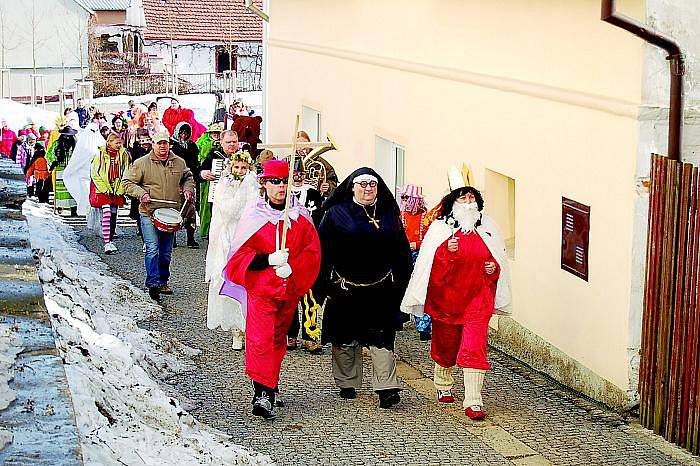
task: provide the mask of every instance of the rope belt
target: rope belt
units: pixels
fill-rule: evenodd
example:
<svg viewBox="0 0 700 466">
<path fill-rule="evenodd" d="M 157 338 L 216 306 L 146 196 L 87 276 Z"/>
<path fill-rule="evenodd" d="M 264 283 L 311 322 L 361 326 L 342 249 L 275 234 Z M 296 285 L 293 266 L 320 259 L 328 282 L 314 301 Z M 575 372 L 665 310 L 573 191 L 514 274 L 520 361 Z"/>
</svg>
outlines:
<svg viewBox="0 0 700 466">
<path fill-rule="evenodd" d="M 362 288 L 375 286 L 385 281 L 390 278 L 392 282 L 394 281 L 393 272 L 392 270 L 389 270 L 386 275 L 374 282 L 370 283 L 356 283 L 346 279 L 339 274 L 333 269 L 333 274 L 339 278 L 333 282 L 339 284 L 340 288 L 346 291 L 348 291 L 347 285 L 354 287 Z"/>
</svg>

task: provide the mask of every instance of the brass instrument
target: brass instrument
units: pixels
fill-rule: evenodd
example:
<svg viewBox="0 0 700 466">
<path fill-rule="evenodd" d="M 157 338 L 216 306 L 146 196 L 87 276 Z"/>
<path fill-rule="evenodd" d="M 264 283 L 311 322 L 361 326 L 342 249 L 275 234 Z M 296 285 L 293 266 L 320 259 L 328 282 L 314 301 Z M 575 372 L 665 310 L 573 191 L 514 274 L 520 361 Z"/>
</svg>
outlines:
<svg viewBox="0 0 700 466">
<path fill-rule="evenodd" d="M 317 159 L 324 153 L 331 150 L 338 150 L 337 144 L 331 134 L 327 133 L 326 137 L 328 142 L 315 148 L 302 159 L 305 168 L 307 173 L 306 178 L 313 187 L 318 190 L 321 184 L 325 183 L 327 180 L 326 166 Z"/>
</svg>

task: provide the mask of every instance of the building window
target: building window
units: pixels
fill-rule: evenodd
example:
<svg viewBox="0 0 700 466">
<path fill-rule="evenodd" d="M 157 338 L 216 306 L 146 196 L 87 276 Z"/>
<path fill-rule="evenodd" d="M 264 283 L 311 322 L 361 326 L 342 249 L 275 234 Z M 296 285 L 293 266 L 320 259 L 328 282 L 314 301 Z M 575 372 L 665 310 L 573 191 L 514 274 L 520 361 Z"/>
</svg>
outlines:
<svg viewBox="0 0 700 466">
<path fill-rule="evenodd" d="M 321 114 L 319 111 L 307 106 L 302 106 L 302 116 L 301 127 L 309 136 L 312 142 L 319 141 L 322 135 L 321 128 Z"/>
<path fill-rule="evenodd" d="M 515 259 L 515 180 L 507 176 L 492 170 L 486 169 L 485 172 L 484 195 L 485 201 L 489 215 L 496 221 L 502 230 L 506 246 L 506 250 L 510 259 Z"/>
<path fill-rule="evenodd" d="M 119 52 L 118 46 L 117 42 L 111 41 L 110 38 L 113 37 L 108 34 L 102 34 L 98 40 L 98 51 L 101 52 L 115 53 Z"/>
<path fill-rule="evenodd" d="M 399 145 L 394 142 L 376 135 L 375 140 L 375 168 L 377 172 L 383 179 L 398 200 L 400 190 L 405 182 L 404 178 L 405 148 Z"/>
<path fill-rule="evenodd" d="M 230 70 L 237 71 L 237 62 L 238 46 L 234 45 L 235 46 L 217 46 L 215 50 L 216 66 L 216 73 L 222 73 Z"/>
</svg>

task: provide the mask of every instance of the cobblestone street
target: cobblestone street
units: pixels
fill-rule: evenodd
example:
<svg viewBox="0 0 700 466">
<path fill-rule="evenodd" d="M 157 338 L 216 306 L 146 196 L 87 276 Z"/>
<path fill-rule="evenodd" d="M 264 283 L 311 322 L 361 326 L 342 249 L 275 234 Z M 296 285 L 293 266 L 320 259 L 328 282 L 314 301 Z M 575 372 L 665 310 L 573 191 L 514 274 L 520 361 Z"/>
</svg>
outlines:
<svg viewBox="0 0 700 466">
<path fill-rule="evenodd" d="M 519 464 L 594 465 L 605 464 L 650 465 L 697 464 L 693 457 L 641 429 L 633 419 L 626 419 L 572 393 L 496 351 L 489 352 L 494 369 L 486 377 L 485 396 L 486 422 L 476 423 L 465 418 L 460 403 L 440 407 L 434 398 L 429 343 L 419 341 L 415 330 L 409 327 L 398 335 L 399 373 L 406 386 L 400 404 L 393 410 L 380 410 L 367 376 L 356 400 L 341 400 L 332 379 L 329 347 L 319 357 L 300 350 L 289 352 L 283 364 L 281 390 L 286 404 L 273 422 L 265 422 L 250 413 L 252 388 L 243 371 L 243 352 L 232 351 L 230 334 L 206 329 L 206 286 L 203 282 L 206 241 L 202 241 L 202 249 L 194 250 L 181 247 L 174 249 L 171 284 L 176 294 L 164 298 L 162 317 L 140 323 L 143 327 L 160 331 L 202 351 L 196 360 L 198 371 L 180 375 L 171 380 L 173 388 L 195 404 L 189 410 L 197 419 L 230 434 L 236 443 L 270 455 L 278 464 L 482 464 L 486 465 Z M 115 242 L 120 252 L 111 256 L 103 255 L 101 239 L 81 231 L 82 244 L 100 256 L 119 275 L 142 287 L 144 280 L 143 252 L 134 227 L 127 226 Z M 459 381 L 455 391 L 459 400 L 464 391 Z M 370 374 L 369 359 L 365 357 L 365 375 Z M 182 232 L 178 240 L 181 245 L 185 243 Z"/>
</svg>

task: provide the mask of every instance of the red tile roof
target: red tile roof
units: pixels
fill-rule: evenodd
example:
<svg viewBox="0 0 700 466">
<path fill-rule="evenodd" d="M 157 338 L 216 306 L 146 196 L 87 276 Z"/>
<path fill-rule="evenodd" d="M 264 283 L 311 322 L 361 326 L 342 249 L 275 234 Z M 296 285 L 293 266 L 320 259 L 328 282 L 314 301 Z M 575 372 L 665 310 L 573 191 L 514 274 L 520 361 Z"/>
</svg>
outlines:
<svg viewBox="0 0 700 466">
<path fill-rule="evenodd" d="M 169 9 L 172 22 L 172 34 L 174 40 L 193 41 L 228 41 L 231 33 L 233 41 L 262 41 L 262 20 L 257 16 L 247 11 L 243 0 L 170 0 L 166 3 L 162 0 L 143 0 L 143 5 L 146 22 L 144 40 L 170 40 L 170 30 Z M 253 0 L 255 5 L 262 9 L 262 0 Z"/>
</svg>

